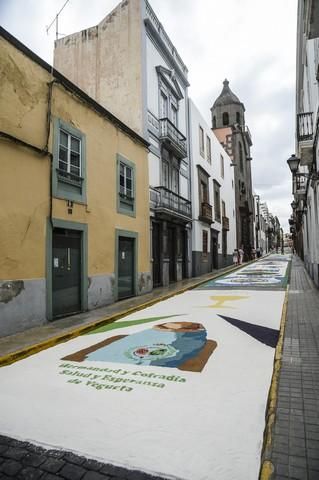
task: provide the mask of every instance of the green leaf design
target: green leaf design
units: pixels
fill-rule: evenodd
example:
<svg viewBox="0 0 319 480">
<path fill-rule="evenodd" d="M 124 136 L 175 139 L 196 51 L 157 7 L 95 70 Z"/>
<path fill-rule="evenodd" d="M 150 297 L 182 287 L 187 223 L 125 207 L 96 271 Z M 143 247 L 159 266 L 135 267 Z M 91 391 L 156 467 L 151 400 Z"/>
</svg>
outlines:
<svg viewBox="0 0 319 480">
<path fill-rule="evenodd" d="M 141 324 L 153 322 L 159 320 L 161 320 L 174 317 L 177 316 L 181 316 L 185 314 L 177 314 L 175 315 L 161 316 L 157 317 L 145 318 L 137 320 L 127 321 L 123 321 L 115 322 L 104 325 L 84 334 L 84 335 L 88 335 L 92 334 L 101 333 L 112 330 L 133 326 Z"/>
</svg>

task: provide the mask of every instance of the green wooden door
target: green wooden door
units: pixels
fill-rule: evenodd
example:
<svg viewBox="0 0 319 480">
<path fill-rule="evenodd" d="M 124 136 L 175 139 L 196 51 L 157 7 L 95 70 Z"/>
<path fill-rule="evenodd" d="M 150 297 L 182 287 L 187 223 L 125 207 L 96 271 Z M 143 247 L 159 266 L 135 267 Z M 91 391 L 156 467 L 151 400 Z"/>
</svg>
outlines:
<svg viewBox="0 0 319 480">
<path fill-rule="evenodd" d="M 118 242 L 119 240 L 118 251 L 118 298 L 121 299 L 133 296 L 135 293 L 135 257 L 134 259 L 135 251 L 135 238 L 124 237 L 120 236 Z"/>
<path fill-rule="evenodd" d="M 81 311 L 81 232 L 59 228 L 53 229 L 52 270 L 52 303 L 53 317 L 57 317 Z"/>
</svg>

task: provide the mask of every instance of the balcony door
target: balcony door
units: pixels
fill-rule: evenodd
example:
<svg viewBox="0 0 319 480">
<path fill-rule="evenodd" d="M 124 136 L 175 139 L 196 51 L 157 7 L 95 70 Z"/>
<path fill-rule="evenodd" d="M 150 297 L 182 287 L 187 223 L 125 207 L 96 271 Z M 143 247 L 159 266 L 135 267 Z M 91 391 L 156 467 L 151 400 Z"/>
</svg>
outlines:
<svg viewBox="0 0 319 480">
<path fill-rule="evenodd" d="M 208 192 L 207 183 L 202 181 L 200 181 L 200 203 L 208 203 Z"/>
<path fill-rule="evenodd" d="M 168 99 L 166 95 L 161 90 L 160 99 L 160 118 L 167 118 L 168 116 Z"/>
</svg>

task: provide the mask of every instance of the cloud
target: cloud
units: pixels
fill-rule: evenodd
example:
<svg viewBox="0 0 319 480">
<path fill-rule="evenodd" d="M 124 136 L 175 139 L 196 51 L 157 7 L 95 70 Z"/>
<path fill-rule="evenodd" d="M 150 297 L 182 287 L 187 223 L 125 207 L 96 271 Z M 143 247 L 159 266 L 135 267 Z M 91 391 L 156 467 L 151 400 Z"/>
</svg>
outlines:
<svg viewBox="0 0 319 480">
<path fill-rule="evenodd" d="M 232 89 L 246 106 L 246 121 L 249 126 L 254 143 L 252 151 L 253 158 L 252 167 L 256 190 L 260 190 L 264 200 L 285 225 L 290 212 L 290 174 L 285 161 L 294 150 L 295 106 L 295 73 L 297 0 L 269 0 L 265 2 L 253 0 L 151 0 L 151 5 L 189 70 L 190 95 L 210 125 L 210 108 L 221 91 L 223 78 L 228 77 Z M 66 0 L 0 0 L 0 8 L 2 25 L 45 60 L 52 64 L 55 33 L 54 25 L 47 36 L 45 29 L 54 18 Z M 68 34 L 98 24 L 117 4 L 119 0 L 90 0 L 88 9 L 88 0 L 70 0 L 59 18 L 59 31 Z"/>
</svg>

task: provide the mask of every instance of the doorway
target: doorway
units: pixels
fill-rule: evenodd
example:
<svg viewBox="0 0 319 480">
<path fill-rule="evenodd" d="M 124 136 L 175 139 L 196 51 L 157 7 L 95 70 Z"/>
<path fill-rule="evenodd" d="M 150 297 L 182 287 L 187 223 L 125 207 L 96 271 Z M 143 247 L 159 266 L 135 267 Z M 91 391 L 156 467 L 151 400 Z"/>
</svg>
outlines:
<svg viewBox="0 0 319 480">
<path fill-rule="evenodd" d="M 161 250 L 160 245 L 161 245 L 160 234 L 160 224 L 155 222 L 153 222 L 152 227 L 152 248 L 153 270 L 153 286 L 156 287 L 161 285 L 161 270 L 160 266 L 161 258 L 161 253 L 160 255 Z"/>
<path fill-rule="evenodd" d="M 176 237 L 175 228 L 170 227 L 169 226 L 167 230 L 168 234 L 168 246 L 169 268 L 169 282 L 175 282 L 176 280 Z"/>
<path fill-rule="evenodd" d="M 211 250 L 212 270 L 217 269 L 218 269 L 218 232 L 216 236 L 216 234 L 212 232 L 211 235 Z"/>
<path fill-rule="evenodd" d="M 122 299 L 134 296 L 135 294 L 135 238 L 132 238 L 123 236 L 119 236 L 118 239 L 118 299 Z"/>
<path fill-rule="evenodd" d="M 81 298 L 81 254 L 82 232 L 78 231 L 61 228 L 54 228 L 52 238 L 52 314 L 54 318 L 82 311 Z"/>
</svg>

